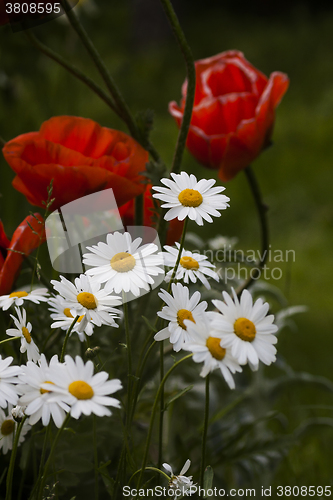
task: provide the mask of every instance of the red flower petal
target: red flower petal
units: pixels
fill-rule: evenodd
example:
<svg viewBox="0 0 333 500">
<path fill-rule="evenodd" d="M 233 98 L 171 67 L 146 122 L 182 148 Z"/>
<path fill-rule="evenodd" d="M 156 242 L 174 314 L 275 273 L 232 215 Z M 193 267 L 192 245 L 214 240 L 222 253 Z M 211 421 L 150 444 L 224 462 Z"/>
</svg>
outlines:
<svg viewBox="0 0 333 500">
<path fill-rule="evenodd" d="M 145 169 L 145 165 L 148 160 L 148 153 L 135 141 L 130 137 L 122 132 L 102 127 L 91 120 L 83 118 L 66 116 L 52 118 L 43 124 L 39 132 L 24 134 L 6 143 L 3 151 L 5 158 L 17 175 L 13 183 L 14 187 L 25 195 L 30 203 L 42 207 L 47 199 L 47 189 L 53 178 L 53 191 L 52 196 L 55 200 L 51 208 L 53 210 L 69 202 L 81 197 L 106 188 L 112 188 L 118 205 L 122 204 L 143 192 L 145 188 L 142 173 Z"/>
<path fill-rule="evenodd" d="M 187 143 L 188 148 L 198 161 L 207 167 L 219 169 L 219 177 L 223 180 L 229 180 L 256 158 L 264 147 L 269 143 L 273 128 L 275 116 L 275 110 L 287 89 L 289 81 L 287 76 L 278 72 L 272 73 L 269 79 L 246 60 L 241 52 L 235 51 L 228 51 L 209 58 L 195 62 L 197 76 L 195 100 Z M 169 104 L 169 111 L 180 128 L 183 115 L 187 86 L 186 80 L 182 87 L 183 95 L 180 107 L 174 101 Z"/>
<path fill-rule="evenodd" d="M 7 250 L 7 255 L 2 263 L 0 271 L 0 295 L 9 294 L 18 275 L 25 256 L 29 255 L 32 251 L 45 241 L 44 222 L 40 214 L 36 213 L 34 216 L 30 215 L 17 227 L 10 242 L 7 238 L 8 245 Z M 3 227 L 1 223 L 2 230 L 3 232 Z"/>
</svg>

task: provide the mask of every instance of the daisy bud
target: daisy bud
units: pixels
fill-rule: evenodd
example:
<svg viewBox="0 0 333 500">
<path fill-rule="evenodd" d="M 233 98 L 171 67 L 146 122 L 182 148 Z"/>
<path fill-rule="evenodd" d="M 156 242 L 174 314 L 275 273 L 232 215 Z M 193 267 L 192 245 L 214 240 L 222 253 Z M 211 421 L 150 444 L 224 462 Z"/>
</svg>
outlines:
<svg viewBox="0 0 333 500">
<path fill-rule="evenodd" d="M 23 419 L 25 416 L 25 411 L 27 407 L 28 406 L 22 406 L 16 405 L 11 411 L 12 416 L 14 420 L 18 423 L 20 423 Z"/>
<path fill-rule="evenodd" d="M 89 348 L 85 351 L 85 355 L 88 359 L 92 360 L 98 356 L 98 351 L 99 353 L 100 348 L 101 347 L 97 346 L 93 348 Z"/>
</svg>

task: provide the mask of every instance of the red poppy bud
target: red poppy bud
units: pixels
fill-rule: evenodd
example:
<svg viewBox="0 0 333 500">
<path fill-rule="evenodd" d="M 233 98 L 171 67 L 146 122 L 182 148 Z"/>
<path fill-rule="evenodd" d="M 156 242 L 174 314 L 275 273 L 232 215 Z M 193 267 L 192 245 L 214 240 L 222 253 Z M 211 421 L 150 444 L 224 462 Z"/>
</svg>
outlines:
<svg viewBox="0 0 333 500">
<path fill-rule="evenodd" d="M 247 167 L 269 143 L 273 129 L 275 117 L 275 109 L 280 102 L 289 85 L 289 80 L 286 74 L 275 72 L 270 75 L 269 79 L 246 60 L 240 51 L 227 51 L 210 58 L 200 60 L 195 63 L 197 81 L 196 82 L 195 100 L 187 142 L 187 147 L 194 157 L 206 167 L 219 170 L 219 176 L 221 180 L 226 181 L 231 179 L 241 170 Z M 181 91 L 183 96 L 180 107 L 174 100 L 169 105 L 169 110 L 180 128 L 184 111 L 187 86 L 186 80 Z"/>
</svg>

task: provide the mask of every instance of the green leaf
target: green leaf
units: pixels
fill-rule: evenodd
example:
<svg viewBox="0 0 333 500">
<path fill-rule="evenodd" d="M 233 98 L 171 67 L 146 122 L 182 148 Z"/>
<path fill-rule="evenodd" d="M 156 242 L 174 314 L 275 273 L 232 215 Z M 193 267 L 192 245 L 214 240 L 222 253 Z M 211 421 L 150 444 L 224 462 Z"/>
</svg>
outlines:
<svg viewBox="0 0 333 500">
<path fill-rule="evenodd" d="M 307 431 L 314 427 L 323 426 L 329 427 L 333 427 L 333 419 L 328 417 L 313 417 L 315 418 L 310 418 L 300 424 L 300 426 L 296 429 L 294 434 L 298 438 L 299 438 L 304 435 Z"/>
<path fill-rule="evenodd" d="M 243 402 L 248 396 L 245 392 L 242 395 L 232 401 L 228 405 L 224 407 L 220 410 L 209 420 L 209 424 L 215 423 L 215 422 L 220 420 L 228 413 L 232 410 L 239 404 Z M 203 427 L 202 425 L 201 428 Z"/>
<path fill-rule="evenodd" d="M 100 474 L 102 477 L 104 484 L 105 487 L 111 498 L 113 498 L 114 488 L 115 484 L 115 480 L 109 476 L 109 474 L 105 472 L 100 472 Z"/>
<path fill-rule="evenodd" d="M 191 385 L 187 387 L 179 392 L 175 395 L 170 398 L 166 403 L 164 408 L 164 412 L 169 406 L 169 405 L 188 392 L 193 388 L 193 385 Z"/>
<path fill-rule="evenodd" d="M 213 482 L 214 472 L 212 467 L 208 465 L 205 470 L 204 472 L 204 476 L 203 487 L 206 493 L 209 489 L 212 489 Z M 203 498 L 208 498 L 208 497 L 205 492 Z"/>
<path fill-rule="evenodd" d="M 325 389 L 330 392 L 333 392 L 333 383 L 328 379 L 322 376 L 317 376 L 304 372 L 298 372 L 283 376 L 275 380 L 269 381 L 266 382 L 266 389 L 268 394 L 276 396 L 279 390 L 286 388 L 285 387 L 289 389 L 292 384 L 312 384 L 320 386 L 323 389 Z"/>
</svg>

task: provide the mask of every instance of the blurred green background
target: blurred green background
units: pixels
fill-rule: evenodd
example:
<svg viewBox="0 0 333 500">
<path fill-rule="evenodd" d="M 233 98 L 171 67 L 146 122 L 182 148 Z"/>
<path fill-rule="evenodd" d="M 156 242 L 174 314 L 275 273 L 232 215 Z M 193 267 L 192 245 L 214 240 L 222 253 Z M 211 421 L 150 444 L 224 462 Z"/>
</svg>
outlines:
<svg viewBox="0 0 333 500">
<path fill-rule="evenodd" d="M 279 338 L 278 350 L 293 369 L 327 377 L 332 380 L 333 318 L 332 284 L 333 212 L 332 194 L 333 176 L 332 164 L 333 154 L 333 13 L 318 2 L 280 3 L 278 8 L 259 1 L 234 4 L 207 0 L 204 5 L 198 1 L 178 1 L 176 5 L 183 28 L 196 60 L 230 49 L 242 50 L 249 61 L 267 75 L 276 70 L 287 73 L 290 78 L 290 87 L 278 109 L 272 147 L 264 152 L 253 164 L 269 211 L 272 249 L 295 249 L 296 261 L 283 266 L 282 280 L 270 282 L 279 287 L 291 305 L 306 304 L 310 310 L 296 318 L 298 331 L 285 330 Z M 183 59 L 166 22 L 159 2 L 147 0 L 96 0 L 94 5 L 85 0 L 80 11 L 80 16 L 134 114 L 147 107 L 156 111 L 152 139 L 166 164 L 170 167 L 178 130 L 167 110 L 168 101 L 179 100 L 185 75 Z M 0 31 L 0 136 L 7 140 L 26 132 L 38 130 L 43 121 L 55 115 L 68 114 L 92 118 L 104 126 L 126 130 L 124 126 L 101 101 L 82 84 L 30 45 L 23 32 L 15 33 L 6 25 Z M 276 484 L 331 484 L 332 443 L 333 431 L 325 426 L 308 433 L 276 470 Z M 226 186 L 226 193 L 231 199 L 230 208 L 221 218 L 205 229 L 199 236 L 227 235 L 239 237 L 238 248 L 259 248 L 259 231 L 253 203 L 244 175 L 240 174 Z M 101 83 L 98 75 L 80 42 L 67 23 L 60 19 L 35 28 L 34 33 L 45 43 L 66 57 Z M 290 414 L 290 426 L 313 415 L 327 417 L 333 414 L 333 397 L 316 387 L 307 386 L 301 390 L 292 388 L 278 403 L 279 408 Z M 9 236 L 32 208 L 21 195 L 12 189 L 10 184 L 14 175 L 2 157 L 0 162 L 0 215 Z M 183 165 L 184 169 L 201 177 L 216 177 L 216 172 L 204 170 L 186 151 Z M 314 404 L 322 406 L 313 411 Z"/>
</svg>

